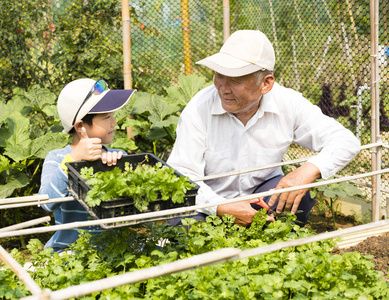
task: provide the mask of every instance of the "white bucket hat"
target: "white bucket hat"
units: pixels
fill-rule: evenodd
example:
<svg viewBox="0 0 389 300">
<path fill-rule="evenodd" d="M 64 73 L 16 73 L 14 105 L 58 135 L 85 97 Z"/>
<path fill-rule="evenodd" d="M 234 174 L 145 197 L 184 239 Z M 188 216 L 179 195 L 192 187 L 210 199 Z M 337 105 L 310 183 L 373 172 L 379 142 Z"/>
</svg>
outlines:
<svg viewBox="0 0 389 300">
<path fill-rule="evenodd" d="M 195 63 L 198 64 L 203 65 L 225 76 L 234 77 L 243 76 L 261 70 L 266 70 L 273 71 L 275 63 L 275 56 L 273 47 L 266 35 L 257 30 L 240 30 L 233 33 L 226 41 L 219 52 Z"/>
<path fill-rule="evenodd" d="M 72 129 L 74 124 L 72 124 L 74 119 L 79 120 L 89 113 L 106 113 L 116 111 L 125 105 L 136 90 L 110 90 L 108 89 L 97 95 L 92 93 L 85 103 L 83 103 L 86 98 L 89 94 L 96 83 L 96 80 L 86 78 L 75 80 L 66 85 L 61 92 L 58 99 L 57 108 L 62 125 L 64 128 L 63 132 L 68 133 Z"/>
</svg>

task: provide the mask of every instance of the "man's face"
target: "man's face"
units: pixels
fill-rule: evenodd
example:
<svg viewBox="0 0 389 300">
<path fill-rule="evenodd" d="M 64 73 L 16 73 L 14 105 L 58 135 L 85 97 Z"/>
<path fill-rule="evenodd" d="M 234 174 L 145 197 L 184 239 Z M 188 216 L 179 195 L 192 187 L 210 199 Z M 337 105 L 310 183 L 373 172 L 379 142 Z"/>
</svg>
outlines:
<svg viewBox="0 0 389 300">
<path fill-rule="evenodd" d="M 223 109 L 233 114 L 243 122 L 246 123 L 255 113 L 257 111 L 262 94 L 262 83 L 258 81 L 257 77 L 253 74 L 251 74 L 239 77 L 230 77 L 217 73 L 216 72 L 214 79 L 214 84 L 220 96 Z"/>
</svg>

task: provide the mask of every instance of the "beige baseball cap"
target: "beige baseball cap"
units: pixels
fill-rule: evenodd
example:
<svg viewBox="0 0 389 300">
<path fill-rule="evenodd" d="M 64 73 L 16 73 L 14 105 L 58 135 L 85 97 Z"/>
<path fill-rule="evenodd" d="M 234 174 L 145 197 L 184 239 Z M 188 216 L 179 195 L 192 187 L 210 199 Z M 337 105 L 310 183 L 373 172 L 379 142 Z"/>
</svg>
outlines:
<svg viewBox="0 0 389 300">
<path fill-rule="evenodd" d="M 75 80 L 66 85 L 61 92 L 58 99 L 57 108 L 62 125 L 64 128 L 63 132 L 68 133 L 73 127 L 73 120 L 79 120 L 89 113 L 106 113 L 116 111 L 125 105 L 136 90 L 113 90 L 107 89 L 99 94 L 90 94 L 97 81 L 89 78 L 84 78 Z M 87 97 L 87 100 L 84 102 Z"/>
<path fill-rule="evenodd" d="M 195 63 L 198 64 L 203 65 L 225 76 L 234 77 L 243 76 L 261 70 L 266 70 L 273 71 L 275 63 L 275 56 L 273 47 L 266 35 L 260 31 L 256 30 L 238 30 L 232 34 L 225 42 L 219 52 Z"/>
</svg>

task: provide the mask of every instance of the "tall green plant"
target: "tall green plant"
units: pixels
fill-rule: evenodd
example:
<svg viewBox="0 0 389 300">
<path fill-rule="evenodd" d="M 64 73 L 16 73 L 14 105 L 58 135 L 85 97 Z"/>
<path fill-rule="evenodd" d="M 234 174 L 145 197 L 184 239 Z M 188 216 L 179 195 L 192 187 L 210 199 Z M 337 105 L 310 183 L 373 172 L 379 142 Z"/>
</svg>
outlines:
<svg viewBox="0 0 389 300">
<path fill-rule="evenodd" d="M 350 183 L 346 182 L 338 182 L 340 183 L 335 183 L 327 185 L 315 187 L 310 192 L 312 197 L 319 201 L 323 205 L 329 209 L 330 214 L 334 230 L 338 229 L 337 228 L 336 223 L 336 216 L 339 212 L 340 203 L 338 202 L 339 198 L 345 199 L 348 197 L 352 197 L 356 196 L 361 197 L 363 192 L 356 186 Z"/>
<path fill-rule="evenodd" d="M 1 165 L 0 182 L 1 186 L 0 193 L 0 198 L 4 198 L 10 196 L 21 196 L 30 195 L 38 190 L 40 170 L 43 160 L 50 150 L 64 147 L 67 143 L 67 136 L 59 131 L 63 130 L 60 128 L 55 102 L 57 97 L 46 89 L 43 89 L 36 85 L 34 85 L 26 91 L 19 89 L 14 89 L 14 97 L 5 104 L 0 102 L 0 161 Z"/>
</svg>

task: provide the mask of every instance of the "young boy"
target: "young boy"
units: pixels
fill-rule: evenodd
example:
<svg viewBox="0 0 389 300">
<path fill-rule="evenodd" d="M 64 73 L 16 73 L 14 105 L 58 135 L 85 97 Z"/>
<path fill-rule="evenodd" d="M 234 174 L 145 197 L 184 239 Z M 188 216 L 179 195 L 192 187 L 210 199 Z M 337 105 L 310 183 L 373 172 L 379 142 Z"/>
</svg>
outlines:
<svg viewBox="0 0 389 300">
<path fill-rule="evenodd" d="M 112 143 L 114 128 L 117 124 L 112 113 L 124 106 L 135 90 L 109 90 L 107 84 L 104 80 L 78 79 L 67 84 L 60 93 L 57 105 L 58 113 L 64 128 L 63 132 L 72 135 L 72 143 L 64 148 L 54 150 L 48 153 L 43 165 L 39 194 L 47 194 L 50 198 L 59 198 L 70 196 L 68 189 L 68 176 L 65 164 L 67 162 L 83 160 L 92 161 L 100 159 L 109 166 L 116 164 L 117 160 L 121 158 L 125 152 L 121 150 L 108 149 L 103 145 Z M 56 225 L 88 220 L 89 214 L 78 201 L 65 202 L 41 205 L 45 210 L 54 213 Z M 61 252 L 78 239 L 80 227 L 73 229 L 57 231 L 46 244 L 44 248 L 52 248 L 56 252 Z M 81 228 L 95 234 L 99 233 L 103 230 L 99 225 Z"/>
</svg>

